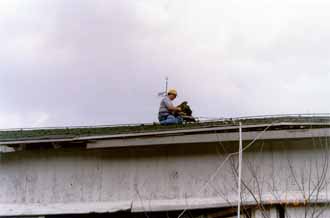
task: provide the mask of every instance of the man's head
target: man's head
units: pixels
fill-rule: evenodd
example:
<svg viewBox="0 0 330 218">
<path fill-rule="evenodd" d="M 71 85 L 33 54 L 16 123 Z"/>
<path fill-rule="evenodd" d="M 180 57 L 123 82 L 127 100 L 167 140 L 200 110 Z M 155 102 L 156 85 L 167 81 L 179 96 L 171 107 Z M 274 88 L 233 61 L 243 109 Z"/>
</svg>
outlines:
<svg viewBox="0 0 330 218">
<path fill-rule="evenodd" d="M 167 94 L 170 99 L 173 100 L 177 97 L 177 91 L 174 89 L 170 89 Z"/>
</svg>

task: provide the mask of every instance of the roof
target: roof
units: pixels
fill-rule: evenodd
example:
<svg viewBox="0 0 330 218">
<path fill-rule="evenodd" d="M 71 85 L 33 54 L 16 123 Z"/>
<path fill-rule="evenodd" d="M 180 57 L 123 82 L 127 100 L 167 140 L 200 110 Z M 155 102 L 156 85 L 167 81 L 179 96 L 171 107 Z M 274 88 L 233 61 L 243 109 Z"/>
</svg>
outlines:
<svg viewBox="0 0 330 218">
<path fill-rule="evenodd" d="M 93 126 L 71 127 L 42 128 L 30 129 L 14 129 L 0 130 L 0 144 L 5 144 L 31 142 L 35 142 L 39 140 L 56 141 L 63 141 L 76 139 L 82 140 L 99 139 L 128 136 L 132 135 L 141 136 L 148 134 L 160 134 L 158 133 L 170 134 L 174 132 L 209 131 L 217 130 L 226 131 L 230 131 L 237 128 L 240 122 L 247 130 L 251 129 L 255 130 L 262 127 L 272 124 L 274 129 L 285 128 L 293 129 L 296 128 L 321 128 L 330 127 L 330 114 L 301 114 L 299 115 L 283 115 L 261 116 L 249 117 L 229 118 L 214 120 L 207 120 L 202 122 L 192 123 L 182 125 L 162 126 L 156 123 L 150 124 L 119 125 L 105 126 Z"/>
</svg>

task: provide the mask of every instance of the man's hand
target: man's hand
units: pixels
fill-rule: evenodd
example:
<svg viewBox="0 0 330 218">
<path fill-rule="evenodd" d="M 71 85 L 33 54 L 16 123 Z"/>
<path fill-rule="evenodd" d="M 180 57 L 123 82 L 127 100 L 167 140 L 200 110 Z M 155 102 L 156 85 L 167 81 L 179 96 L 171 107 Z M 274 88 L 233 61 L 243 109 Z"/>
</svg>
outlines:
<svg viewBox="0 0 330 218">
<path fill-rule="evenodd" d="M 176 112 L 180 112 L 183 110 L 179 107 L 173 106 L 169 106 L 171 107 L 168 107 L 168 110 L 172 112 L 172 113 Z"/>
</svg>

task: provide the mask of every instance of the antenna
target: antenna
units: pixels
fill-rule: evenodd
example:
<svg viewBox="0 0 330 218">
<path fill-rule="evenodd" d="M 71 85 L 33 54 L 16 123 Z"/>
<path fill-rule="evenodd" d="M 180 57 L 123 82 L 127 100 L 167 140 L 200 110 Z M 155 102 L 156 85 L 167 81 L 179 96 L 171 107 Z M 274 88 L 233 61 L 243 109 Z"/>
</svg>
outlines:
<svg viewBox="0 0 330 218">
<path fill-rule="evenodd" d="M 166 85 L 165 90 L 165 94 L 167 94 L 168 90 L 168 77 L 165 78 Z"/>
<path fill-rule="evenodd" d="M 163 92 L 159 92 L 158 95 L 159 97 L 163 97 L 167 95 L 168 89 L 168 80 L 169 80 L 167 76 L 165 79 L 165 91 Z"/>
</svg>

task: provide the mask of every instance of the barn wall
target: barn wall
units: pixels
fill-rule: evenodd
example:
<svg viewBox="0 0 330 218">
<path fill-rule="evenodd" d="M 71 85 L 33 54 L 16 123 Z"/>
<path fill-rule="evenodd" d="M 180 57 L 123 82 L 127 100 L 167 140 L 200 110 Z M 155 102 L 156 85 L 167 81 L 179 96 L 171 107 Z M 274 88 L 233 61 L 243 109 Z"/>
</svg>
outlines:
<svg viewBox="0 0 330 218">
<path fill-rule="evenodd" d="M 115 211 L 120 210 L 145 211 L 174 210 L 228 206 L 236 204 L 236 156 L 234 155 L 222 164 L 230 152 L 236 151 L 237 143 L 197 144 L 99 150 L 65 149 L 35 150 L 0 154 L 0 215 L 22 215 L 45 214 L 78 213 Z M 298 185 L 303 178 L 308 178 L 315 183 L 320 177 L 325 168 L 327 179 L 329 168 L 324 166 L 328 159 L 326 140 L 305 140 L 288 141 L 259 141 L 244 152 L 243 181 L 243 201 L 247 204 L 254 204 L 256 199 L 262 198 L 268 204 L 290 201 L 304 201 L 302 187 L 308 192 L 308 184 Z M 320 189 L 318 199 L 326 200 L 327 184 Z"/>
<path fill-rule="evenodd" d="M 286 214 L 285 218 L 328 218 L 330 217 L 330 209 L 329 205 L 310 206 L 306 205 L 307 206 L 295 207 L 287 207 L 286 210 Z"/>
</svg>

